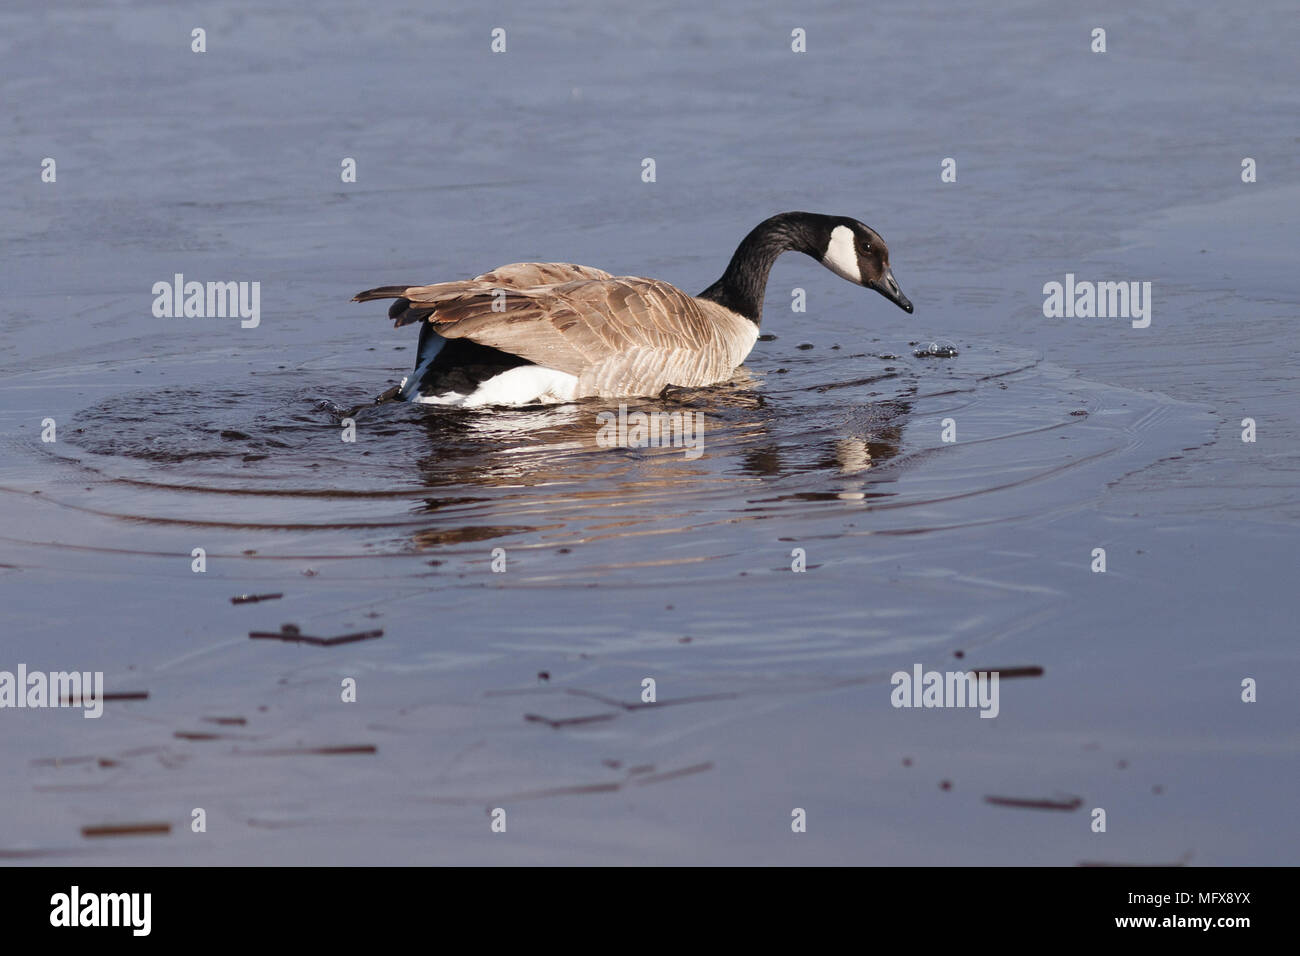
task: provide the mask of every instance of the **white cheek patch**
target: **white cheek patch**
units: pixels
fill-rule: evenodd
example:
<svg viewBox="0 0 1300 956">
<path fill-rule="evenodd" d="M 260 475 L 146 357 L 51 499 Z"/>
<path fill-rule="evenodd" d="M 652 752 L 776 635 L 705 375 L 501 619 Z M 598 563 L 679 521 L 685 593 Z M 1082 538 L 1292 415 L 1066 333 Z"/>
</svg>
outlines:
<svg viewBox="0 0 1300 956">
<path fill-rule="evenodd" d="M 822 263 L 834 273 L 852 282 L 861 284 L 861 277 L 855 243 L 855 235 L 850 228 L 842 225 L 833 229 Z"/>
</svg>

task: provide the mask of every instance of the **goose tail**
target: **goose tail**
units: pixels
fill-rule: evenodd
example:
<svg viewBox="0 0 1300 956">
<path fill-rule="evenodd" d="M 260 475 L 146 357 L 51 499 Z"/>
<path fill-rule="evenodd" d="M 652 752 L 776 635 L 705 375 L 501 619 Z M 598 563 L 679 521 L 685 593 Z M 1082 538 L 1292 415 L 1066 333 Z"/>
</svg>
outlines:
<svg viewBox="0 0 1300 956">
<path fill-rule="evenodd" d="M 412 286 L 402 285 L 378 287 L 360 292 L 352 298 L 352 302 L 365 302 L 384 299 L 393 299 L 397 300 L 389 307 L 388 317 L 394 321 L 394 326 L 399 327 L 425 319 L 436 310 L 432 307 L 412 306 L 410 299 L 404 293 Z"/>
<path fill-rule="evenodd" d="M 393 286 L 383 286 L 363 291 L 356 294 L 351 301 L 356 302 L 366 302 L 380 299 L 401 298 L 410 286 L 406 285 L 395 285 Z"/>
</svg>

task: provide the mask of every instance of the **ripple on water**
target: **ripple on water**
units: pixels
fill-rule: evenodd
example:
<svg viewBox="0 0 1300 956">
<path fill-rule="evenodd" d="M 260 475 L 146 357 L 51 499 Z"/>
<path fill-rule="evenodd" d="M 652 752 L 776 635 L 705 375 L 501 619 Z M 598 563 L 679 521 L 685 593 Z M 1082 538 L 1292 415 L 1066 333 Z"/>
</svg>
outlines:
<svg viewBox="0 0 1300 956">
<path fill-rule="evenodd" d="M 916 533 L 1024 519 L 1079 505 L 1107 482 L 1175 450 L 1181 440 L 1168 426 L 1174 403 L 1081 381 L 1021 350 L 968 345 L 945 360 L 792 349 L 773 358 L 778 363 L 715 389 L 673 389 L 656 401 L 629 402 L 629 409 L 702 415 L 701 454 L 692 458 L 682 447 L 603 448 L 597 414 L 618 411 L 618 403 L 591 401 L 545 408 L 467 411 L 394 403 L 367 405 L 372 395 L 355 385 L 163 388 L 120 393 L 77 413 L 71 439 L 33 455 L 30 467 L 66 472 L 42 502 L 57 542 L 72 547 L 79 538 L 57 516 L 112 527 L 124 551 L 162 552 L 166 528 L 203 528 L 223 553 L 264 558 L 302 555 L 364 559 L 422 556 L 406 573 L 427 574 L 427 557 L 481 552 L 484 541 L 525 549 L 581 544 L 588 560 L 572 563 L 583 575 L 627 565 L 628 538 L 674 536 L 674 554 L 651 561 L 658 567 L 696 564 L 749 539 L 734 528 L 760 521 L 770 537 Z M 341 440 L 349 408 L 355 420 L 356 442 Z"/>
</svg>

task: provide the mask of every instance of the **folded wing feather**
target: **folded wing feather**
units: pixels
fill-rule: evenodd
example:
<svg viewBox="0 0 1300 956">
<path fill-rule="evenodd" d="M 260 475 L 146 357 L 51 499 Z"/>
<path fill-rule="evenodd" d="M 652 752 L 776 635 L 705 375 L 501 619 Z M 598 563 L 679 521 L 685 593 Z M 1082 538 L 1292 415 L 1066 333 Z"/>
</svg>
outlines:
<svg viewBox="0 0 1300 956">
<path fill-rule="evenodd" d="M 712 302 L 696 299 L 666 282 L 636 277 L 615 277 L 600 270 L 564 263 L 517 263 L 498 268 L 473 280 L 407 288 L 400 294 L 410 301 L 409 312 L 422 314 L 446 338 L 463 338 L 516 355 L 536 364 L 578 376 L 577 395 L 653 395 L 667 385 L 702 386 L 727 379 L 752 348 L 758 331 L 754 324 Z"/>
</svg>

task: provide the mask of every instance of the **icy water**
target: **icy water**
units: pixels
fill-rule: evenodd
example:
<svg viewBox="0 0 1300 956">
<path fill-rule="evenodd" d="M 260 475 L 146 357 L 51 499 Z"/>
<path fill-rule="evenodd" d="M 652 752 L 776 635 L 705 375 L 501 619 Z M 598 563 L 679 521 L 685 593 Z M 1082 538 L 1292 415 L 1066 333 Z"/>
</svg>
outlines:
<svg viewBox="0 0 1300 956">
<path fill-rule="evenodd" d="M 195 14 L 163 5 L 0 13 L 6 136 L 0 200 L 5 335 L 0 340 L 0 669 L 103 671 L 111 699 L 97 721 L 73 709 L 0 709 L 0 859 L 23 863 L 359 863 L 1294 864 L 1297 775 L 1296 528 L 1300 515 L 1296 372 L 1297 24 L 1287 4 L 1237 14 L 1162 4 L 1074 13 L 1048 6 L 822 5 L 797 14 L 653 4 L 594 17 L 576 4 L 493 10 L 323 3 L 277 15 L 221 2 Z M 754 223 L 789 208 L 860 217 L 883 234 L 915 316 L 793 254 L 773 270 L 761 341 L 734 383 L 631 403 L 633 409 L 702 414 L 703 449 L 602 447 L 595 401 L 542 409 L 470 412 L 368 402 L 410 370 L 416 335 L 348 297 L 373 285 L 461 278 L 512 260 L 562 259 L 704 289 Z M 1002 669 L 999 713 L 891 707 L 891 674 L 924 669 Z M 1044 317 L 1042 287 L 1070 273 L 1082 280 L 1152 282 L 1152 320 Z M 154 318 L 153 283 L 259 280 L 261 320 Z M 1092 27 L 1107 28 L 1108 52 L 1089 52 Z M 190 52 L 193 27 L 206 28 L 208 53 Z M 790 52 L 793 28 L 807 30 L 808 53 Z M 1242 679 L 1258 680 L 1258 702 L 1241 702 Z M 1258 182 L 1241 182 L 1242 157 L 1257 161 Z M 957 159 L 957 182 L 940 182 L 943 158 Z M 357 182 L 339 181 L 344 157 L 357 160 Z M 507 30 L 506 53 L 489 50 L 495 26 Z M 42 158 L 57 160 L 57 181 L 40 181 Z"/>
</svg>

